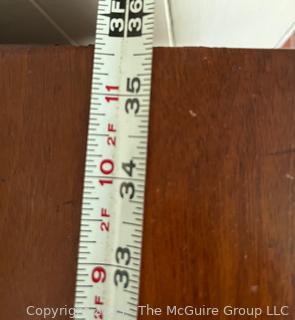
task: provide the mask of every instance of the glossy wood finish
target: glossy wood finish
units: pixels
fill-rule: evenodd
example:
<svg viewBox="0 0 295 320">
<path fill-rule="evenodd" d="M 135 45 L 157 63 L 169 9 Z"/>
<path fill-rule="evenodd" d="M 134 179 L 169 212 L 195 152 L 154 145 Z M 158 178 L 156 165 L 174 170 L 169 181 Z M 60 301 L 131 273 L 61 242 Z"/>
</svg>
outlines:
<svg viewBox="0 0 295 320">
<path fill-rule="evenodd" d="M 183 306 L 187 305 L 221 307 L 227 305 L 257 307 L 290 305 L 290 315 L 281 319 L 293 319 L 295 306 L 294 272 L 295 268 L 294 237 L 295 125 L 295 51 L 232 50 L 195 48 L 191 49 L 155 49 L 146 203 L 141 298 L 141 303 L 162 307 L 169 305 Z M 65 306 L 73 304 L 82 188 L 91 79 L 92 48 L 52 47 L 0 47 L 0 128 L 0 258 L 0 319 L 28 319 L 24 311 L 27 305 Z M 215 317 L 198 317 L 206 319 L 229 319 L 222 315 Z M 155 317 L 145 316 L 141 319 L 151 319 Z M 270 319 L 264 315 L 259 319 Z M 156 318 L 170 318 L 164 315 Z"/>
</svg>

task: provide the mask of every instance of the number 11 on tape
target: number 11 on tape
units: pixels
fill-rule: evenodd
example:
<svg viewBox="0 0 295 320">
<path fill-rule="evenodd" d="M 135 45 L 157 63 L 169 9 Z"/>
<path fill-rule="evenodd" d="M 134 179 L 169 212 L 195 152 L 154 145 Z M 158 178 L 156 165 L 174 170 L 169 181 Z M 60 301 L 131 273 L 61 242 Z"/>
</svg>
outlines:
<svg viewBox="0 0 295 320">
<path fill-rule="evenodd" d="M 143 221 L 146 164 L 151 81 L 155 0 L 99 0 L 98 9 L 91 97 L 82 209 L 75 300 L 75 319 L 92 320 L 136 319 L 139 292 Z"/>
</svg>

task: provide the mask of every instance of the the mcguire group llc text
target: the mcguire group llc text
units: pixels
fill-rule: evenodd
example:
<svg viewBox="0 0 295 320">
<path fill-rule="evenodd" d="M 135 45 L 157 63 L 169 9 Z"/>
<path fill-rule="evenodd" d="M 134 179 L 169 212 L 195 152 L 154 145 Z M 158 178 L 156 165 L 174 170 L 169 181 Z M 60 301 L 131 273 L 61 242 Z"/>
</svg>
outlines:
<svg viewBox="0 0 295 320">
<path fill-rule="evenodd" d="M 177 306 L 155 307 L 151 306 L 147 304 L 138 307 L 139 314 L 143 316 L 175 316 L 205 316 L 212 317 L 221 315 L 230 316 L 243 316 L 248 317 L 250 316 L 256 319 L 262 316 L 277 317 L 278 319 L 289 316 L 290 313 L 289 306 L 267 306 L 263 308 L 257 307 L 237 307 L 229 305 L 222 308 L 216 307 L 209 307 L 203 306 L 199 307 L 193 306 L 183 306 L 181 307 Z"/>
</svg>

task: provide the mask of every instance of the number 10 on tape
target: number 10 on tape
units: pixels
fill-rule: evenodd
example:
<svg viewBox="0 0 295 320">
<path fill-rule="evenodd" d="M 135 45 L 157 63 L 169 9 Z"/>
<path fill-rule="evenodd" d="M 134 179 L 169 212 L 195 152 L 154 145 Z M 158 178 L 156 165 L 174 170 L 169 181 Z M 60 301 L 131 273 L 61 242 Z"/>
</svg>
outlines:
<svg viewBox="0 0 295 320">
<path fill-rule="evenodd" d="M 96 32 L 90 109 L 81 222 L 75 300 L 76 319 L 91 320 L 100 319 L 136 319 L 140 277 L 145 181 L 150 100 L 154 15 L 155 0 L 99 0 Z"/>
</svg>

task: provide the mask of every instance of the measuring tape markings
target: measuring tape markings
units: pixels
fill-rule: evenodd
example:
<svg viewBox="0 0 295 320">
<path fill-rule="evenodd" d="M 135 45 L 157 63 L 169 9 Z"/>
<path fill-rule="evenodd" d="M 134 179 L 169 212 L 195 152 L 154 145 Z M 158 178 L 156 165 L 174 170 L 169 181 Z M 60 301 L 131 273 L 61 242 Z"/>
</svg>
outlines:
<svg viewBox="0 0 295 320">
<path fill-rule="evenodd" d="M 137 312 L 140 272 L 144 198 L 150 94 L 153 35 L 154 0 L 99 0 L 96 40 L 94 56 L 92 90 L 89 123 L 81 223 L 75 305 L 76 311 L 76 319 L 108 319 L 137 318 Z"/>
</svg>

